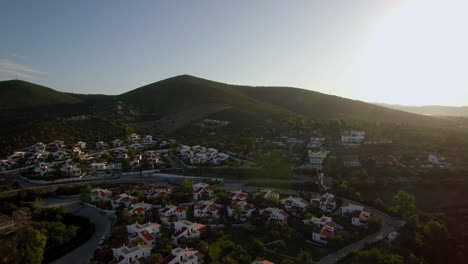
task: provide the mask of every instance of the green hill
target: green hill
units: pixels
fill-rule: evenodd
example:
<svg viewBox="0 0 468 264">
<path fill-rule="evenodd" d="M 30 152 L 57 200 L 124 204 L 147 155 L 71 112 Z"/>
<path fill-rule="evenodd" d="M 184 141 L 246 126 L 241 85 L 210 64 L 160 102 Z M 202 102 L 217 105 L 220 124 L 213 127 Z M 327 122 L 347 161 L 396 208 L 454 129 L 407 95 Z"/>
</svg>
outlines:
<svg viewBox="0 0 468 264">
<path fill-rule="evenodd" d="M 80 103 L 81 100 L 70 95 L 43 86 L 19 80 L 12 80 L 8 81 L 0 81 L 0 110 L 11 109 L 32 108 L 40 106 L 67 104 L 73 104 Z"/>
<path fill-rule="evenodd" d="M 118 96 L 122 101 L 137 106 L 144 111 L 155 111 L 162 114 L 173 113 L 185 113 L 204 105 L 223 105 L 227 108 L 222 110 L 233 116 L 233 112 L 240 113 L 244 116 L 255 117 L 283 117 L 293 115 L 313 119 L 345 119 L 426 126 L 441 126 L 454 124 L 449 121 L 433 117 L 429 117 L 405 112 L 386 108 L 363 102 L 329 95 L 304 89 L 285 87 L 258 87 L 231 85 L 212 81 L 187 75 L 181 75 L 144 86 Z"/>
</svg>

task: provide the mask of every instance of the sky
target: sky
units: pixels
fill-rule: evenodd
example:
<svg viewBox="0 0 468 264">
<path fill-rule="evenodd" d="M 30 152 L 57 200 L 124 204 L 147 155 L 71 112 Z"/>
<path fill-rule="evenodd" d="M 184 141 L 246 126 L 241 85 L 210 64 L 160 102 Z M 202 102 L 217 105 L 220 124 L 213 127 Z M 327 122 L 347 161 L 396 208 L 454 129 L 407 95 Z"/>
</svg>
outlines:
<svg viewBox="0 0 468 264">
<path fill-rule="evenodd" d="M 20 79 L 47 86 L 60 91 L 84 93 L 119 94 L 156 81 L 182 74 L 188 74 L 225 83 L 261 86 L 286 86 L 297 87 L 364 101 L 408 105 L 468 105 L 468 0 L 326 0 L 318 1 L 243 0 L 229 1 L 207 0 L 134 1 L 106 0 L 55 0 L 3 0 L 0 5 L 0 80 Z"/>
</svg>

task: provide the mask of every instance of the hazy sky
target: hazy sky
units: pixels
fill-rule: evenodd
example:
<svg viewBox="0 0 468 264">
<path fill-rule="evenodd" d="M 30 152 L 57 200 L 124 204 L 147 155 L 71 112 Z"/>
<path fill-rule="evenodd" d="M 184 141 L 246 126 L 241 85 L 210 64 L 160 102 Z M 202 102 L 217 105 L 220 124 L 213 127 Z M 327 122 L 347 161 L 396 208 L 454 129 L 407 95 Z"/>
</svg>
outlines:
<svg viewBox="0 0 468 264">
<path fill-rule="evenodd" d="M 430 104 L 453 105 L 468 105 L 468 0 L 433 0 L 373 0 L 273 1 L 269 0 L 221 1 L 217 0 L 125 1 L 5 0 L 0 2 L 0 80 L 19 78 L 63 91 L 86 93 L 118 94 L 155 81 L 181 74 L 189 74 L 218 81 L 236 84 L 294 86 L 366 101 L 417 105 Z"/>
</svg>

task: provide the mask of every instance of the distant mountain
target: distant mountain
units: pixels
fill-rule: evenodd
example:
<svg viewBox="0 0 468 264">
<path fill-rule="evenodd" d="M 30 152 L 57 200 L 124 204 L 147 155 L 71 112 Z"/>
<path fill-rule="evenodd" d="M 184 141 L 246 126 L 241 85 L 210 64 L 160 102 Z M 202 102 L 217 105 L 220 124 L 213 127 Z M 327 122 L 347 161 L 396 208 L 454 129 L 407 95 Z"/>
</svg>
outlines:
<svg viewBox="0 0 468 264">
<path fill-rule="evenodd" d="M 374 103 L 376 105 L 402 111 L 423 115 L 434 116 L 451 116 L 468 117 L 468 106 L 455 107 L 451 106 L 440 106 L 436 105 L 426 106 L 408 106 L 388 104 L 378 103 Z"/>
<path fill-rule="evenodd" d="M 51 89 L 43 86 L 19 80 L 12 80 L 8 81 L 0 81 L 0 110 L 11 109 L 31 108 L 41 106 L 65 104 L 73 104 L 80 103 L 81 100 L 68 94 Z"/>
<path fill-rule="evenodd" d="M 148 111 L 157 111 L 163 113 L 186 112 L 204 105 L 211 105 L 216 104 L 231 109 L 223 111 L 238 111 L 250 116 L 260 115 L 273 117 L 280 116 L 295 115 L 310 118 L 329 119 L 333 118 L 404 124 L 428 126 L 436 126 L 449 123 L 449 121 L 390 109 L 359 101 L 329 95 L 304 89 L 285 87 L 262 87 L 242 86 L 226 84 L 186 75 L 181 75 L 144 86 L 124 94 L 118 96 L 120 100 L 137 106 Z"/>
</svg>

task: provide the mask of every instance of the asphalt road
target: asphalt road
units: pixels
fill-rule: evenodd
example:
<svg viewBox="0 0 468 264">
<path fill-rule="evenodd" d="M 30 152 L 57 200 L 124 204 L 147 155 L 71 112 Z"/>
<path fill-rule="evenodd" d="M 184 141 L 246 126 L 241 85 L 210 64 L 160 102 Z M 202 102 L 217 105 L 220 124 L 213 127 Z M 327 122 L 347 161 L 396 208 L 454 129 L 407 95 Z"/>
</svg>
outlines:
<svg viewBox="0 0 468 264">
<path fill-rule="evenodd" d="M 95 231 L 91 238 L 86 243 L 75 249 L 59 259 L 50 263 L 55 264 L 88 264 L 101 239 L 109 235 L 111 230 L 111 221 L 109 216 L 102 214 L 100 210 L 86 205 L 80 205 L 78 197 L 66 198 L 60 198 L 52 197 L 43 201 L 43 206 L 49 207 L 60 206 L 64 206 L 70 211 L 75 213 L 80 216 L 88 218 L 95 224 Z"/>
</svg>

